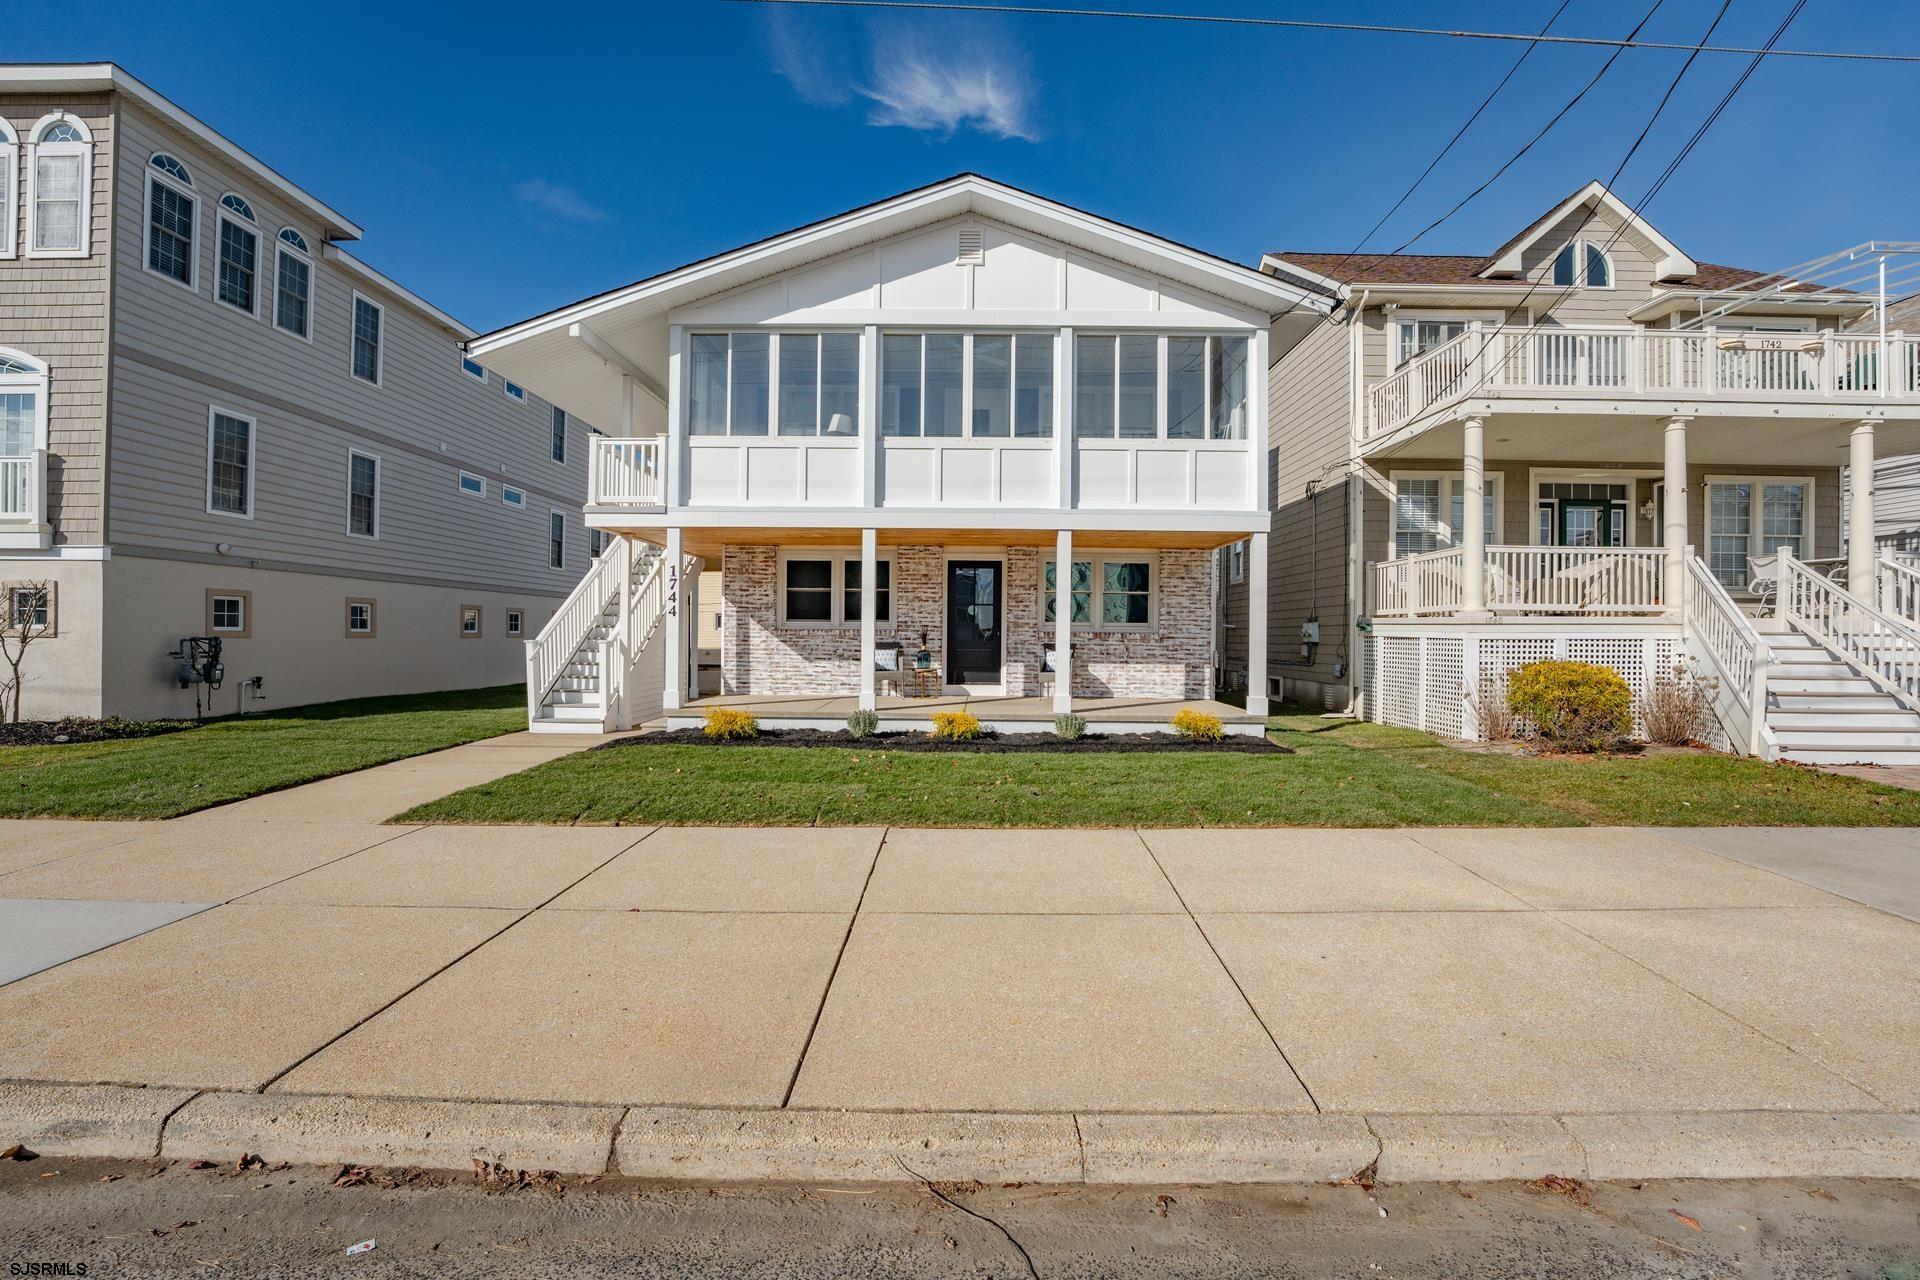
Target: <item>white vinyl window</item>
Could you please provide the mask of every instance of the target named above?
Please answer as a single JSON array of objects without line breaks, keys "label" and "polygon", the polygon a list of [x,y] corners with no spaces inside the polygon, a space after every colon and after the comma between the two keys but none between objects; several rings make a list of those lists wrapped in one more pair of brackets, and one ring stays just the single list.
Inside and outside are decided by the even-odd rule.
[{"label": "white vinyl window", "polygon": [[551,407],[551,423],[550,456],[553,462],[565,464],[567,456],[567,442],[568,416],[565,410],[556,405]]},{"label": "white vinyl window", "polygon": [[356,293],[353,297],[352,360],[351,370],[354,376],[378,386],[382,380],[384,311],[381,306]]},{"label": "white vinyl window", "polygon": [[375,601],[368,599],[348,599],[346,603],[346,632],[349,637],[364,637],[373,635],[375,626]]},{"label": "white vinyl window", "polygon": [[1229,583],[1239,584],[1245,580],[1248,554],[1248,542],[1244,539],[1229,545],[1227,552]]},{"label": "white vinyl window", "polygon": [[1081,334],[1075,337],[1074,393],[1076,438],[1245,440],[1247,431],[1250,340],[1240,335],[1162,335],[1123,333],[1115,335]]},{"label": "white vinyl window", "polygon": [[[1459,474],[1394,474],[1395,497],[1392,514],[1394,554],[1396,558],[1457,546],[1459,530],[1463,525],[1463,496]],[[1486,544],[1497,545],[1502,505],[1502,476],[1488,473],[1483,498],[1483,527]]]},{"label": "white vinyl window", "polygon": [[[1144,631],[1150,629],[1156,617],[1156,558],[1149,553],[1114,552],[1075,558],[1071,563],[1069,590],[1071,604],[1070,621],[1074,626],[1088,625],[1099,631]],[[1057,618],[1057,576],[1055,560],[1047,559],[1042,564],[1042,620],[1051,625]]]},{"label": "white vinyl window", "polygon": [[207,462],[207,509],[208,513],[250,519],[253,514],[254,479],[256,470],[255,447],[255,419],[214,408],[209,411]]},{"label": "white vinyl window", "polygon": [[503,380],[503,394],[511,399],[524,402],[528,399],[525,389],[513,382]]},{"label": "white vinyl window", "polygon": [[689,433],[695,436],[764,436],[769,434],[772,401],[770,391],[772,335],[764,332],[694,334],[690,336],[688,393]]},{"label": "white vinyl window", "polygon": [[566,517],[564,512],[551,508],[549,527],[549,559],[550,569],[565,569]]},{"label": "white vinyl window", "polygon": [[1439,318],[1435,319],[1404,319],[1395,322],[1395,367],[1402,365],[1427,351],[1442,345],[1465,332],[1468,322],[1464,319]]},{"label": "white vinyl window", "polygon": [[1752,576],[1748,557],[1773,555],[1780,546],[1793,547],[1795,556],[1806,559],[1811,553],[1813,482],[1810,477],[1768,477],[1716,476],[1707,480],[1708,566],[1718,581],[1730,588],[1744,590]]},{"label": "white vinyl window", "polygon": [[[0,459],[23,458],[46,446],[47,369],[43,364],[21,352],[0,347]],[[12,468],[0,473],[9,479],[0,481],[0,511],[22,511],[29,508],[24,469]]]},{"label": "white vinyl window", "polygon": [[247,611],[247,597],[239,594],[231,595],[216,594],[210,597],[211,630],[216,633],[244,632],[248,630]]},{"label": "white vinyl window", "polygon": [[[859,555],[842,552],[785,554],[780,559],[781,624],[794,627],[858,625],[861,621],[862,562]],[[883,628],[892,627],[892,557],[882,554],[876,558],[875,591],[875,622]]]},{"label": "white vinyl window", "polygon": [[524,508],[528,502],[524,490],[508,485],[503,485],[501,491],[503,504],[511,507]]},{"label": "white vinyl window", "polygon": [[1055,335],[1048,333],[890,333],[882,335],[880,427],[883,436],[912,438],[1045,439],[1054,435],[1055,416],[1053,392]]},{"label": "white vinyl window", "polygon": [[173,156],[157,152],[150,160],[146,197],[145,268],[188,289],[194,289],[196,280],[198,203],[189,171]]},{"label": "white vinyl window", "polygon": [[523,631],[523,609],[507,609],[505,615],[507,636],[516,637],[521,635]]},{"label": "white vinyl window", "polygon": [[461,370],[468,376],[483,384],[487,382],[487,372],[483,365],[463,355],[459,357]]},{"label": "white vinyl window", "polygon": [[486,493],[486,482],[483,477],[463,471],[457,473],[457,482],[459,490],[463,495],[479,498],[484,498]]},{"label": "white vinyl window", "polygon": [[258,300],[259,239],[252,210],[245,200],[230,192],[222,198],[218,214],[217,268],[215,294],[218,300],[250,314],[256,311]]},{"label": "white vinyl window", "polygon": [[778,434],[782,436],[857,436],[859,427],[860,334],[848,332],[820,333],[782,333],[777,335],[778,395]]},{"label": "white vinyl window", "polygon": [[1613,284],[1613,266],[1610,258],[1602,245],[1582,239],[1569,242],[1555,257],[1552,269],[1552,283],[1556,286],[1568,287],[1611,288]]},{"label": "white vinyl window", "polygon": [[27,244],[29,257],[84,257],[90,253],[90,217],[92,174],[92,137],[83,121],[58,111],[36,123],[28,138]]},{"label": "white vinyl window", "polygon": [[307,241],[297,230],[290,227],[281,229],[278,237],[275,279],[274,319],[277,327],[304,339],[311,339],[312,263]]},{"label": "white vinyl window", "polygon": [[348,534],[377,539],[379,535],[379,485],[380,459],[374,455],[350,448],[348,474]]},{"label": "white vinyl window", "polygon": [[17,139],[6,121],[0,118],[0,259],[15,257],[16,249],[18,150]]}]

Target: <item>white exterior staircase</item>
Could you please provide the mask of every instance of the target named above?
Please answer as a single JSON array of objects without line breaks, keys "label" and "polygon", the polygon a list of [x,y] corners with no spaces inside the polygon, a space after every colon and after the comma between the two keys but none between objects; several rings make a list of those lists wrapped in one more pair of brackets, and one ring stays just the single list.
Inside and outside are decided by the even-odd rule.
[{"label": "white exterior staircase", "polygon": [[[535,732],[600,733],[622,728],[651,715],[657,704],[664,665],[656,638],[667,610],[669,585],[662,554],[649,544],[614,538],[538,636],[527,642],[527,683],[530,729]],[[631,569],[623,586],[621,571],[631,555]]]},{"label": "white exterior staircase", "polygon": [[1779,618],[1759,619],[1754,623],[1768,651],[1765,721],[1776,739],[1780,758],[1815,764],[1920,764],[1920,710],[1880,685],[1813,638]]}]

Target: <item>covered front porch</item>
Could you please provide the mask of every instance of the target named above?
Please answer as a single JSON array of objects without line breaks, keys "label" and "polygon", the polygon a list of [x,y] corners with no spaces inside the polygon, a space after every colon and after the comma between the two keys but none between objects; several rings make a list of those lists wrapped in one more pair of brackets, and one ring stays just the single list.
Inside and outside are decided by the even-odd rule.
[{"label": "covered front porch", "polygon": [[[1109,697],[1073,697],[1062,710],[1052,697],[945,694],[922,697],[877,694],[874,707],[884,733],[925,729],[934,713],[965,710],[979,718],[985,730],[998,733],[1053,732],[1055,715],[1069,713],[1083,717],[1091,734],[1167,732],[1175,714],[1187,707],[1220,718],[1226,733],[1257,737],[1265,733],[1265,717],[1210,698]],[[665,715],[668,729],[699,728],[708,710],[720,706],[751,711],[762,728],[835,730],[844,728],[847,718],[862,707],[859,696],[753,695],[720,695],[694,699]]]}]

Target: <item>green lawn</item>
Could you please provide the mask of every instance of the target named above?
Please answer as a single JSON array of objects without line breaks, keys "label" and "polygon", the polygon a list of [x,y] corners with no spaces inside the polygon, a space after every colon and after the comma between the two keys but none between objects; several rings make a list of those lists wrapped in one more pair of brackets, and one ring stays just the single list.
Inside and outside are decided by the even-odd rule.
[{"label": "green lawn", "polygon": [[526,712],[522,685],[450,692],[352,700],[207,722],[204,726],[158,737],[54,746],[0,747],[0,817],[166,818],[234,800],[524,728]]},{"label": "green lawn", "polygon": [[714,748],[699,746],[636,746],[574,755],[419,806],[397,822],[986,826],[1240,825],[1245,826],[1550,825],[1920,825],[1920,795],[1800,768],[1692,753],[1596,760],[1544,759],[1460,751],[1425,734],[1368,724],[1283,714],[1270,721],[1274,739],[1296,750],[1294,755],[924,755],[851,749]]}]

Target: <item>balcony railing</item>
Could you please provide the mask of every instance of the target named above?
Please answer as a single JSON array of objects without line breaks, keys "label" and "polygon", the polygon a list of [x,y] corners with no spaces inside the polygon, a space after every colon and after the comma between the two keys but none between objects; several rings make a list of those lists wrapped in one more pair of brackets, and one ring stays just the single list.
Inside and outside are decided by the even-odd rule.
[{"label": "balcony railing", "polygon": [[[1610,616],[1663,613],[1665,553],[1662,548],[1488,546],[1485,558],[1486,609],[1494,612],[1535,615]],[[1464,606],[1463,575],[1464,551],[1452,548],[1372,564],[1371,615],[1378,618],[1438,616],[1460,613]]]},{"label": "balcony railing", "polygon": [[1879,337],[1829,332],[1762,332],[1601,327],[1492,327],[1475,324],[1462,334],[1423,354],[1368,389],[1368,435],[1375,436],[1398,428],[1449,402],[1477,395],[1532,394],[1794,400],[1920,399],[1920,338],[1895,333],[1882,342]]},{"label": "balcony railing", "polygon": [[594,436],[589,473],[589,505],[662,506],[666,499],[664,439],[657,437],[616,437]]},{"label": "balcony railing", "polygon": [[0,457],[0,522],[12,525],[39,525],[44,522],[46,459],[46,450],[36,450],[25,455]]}]

